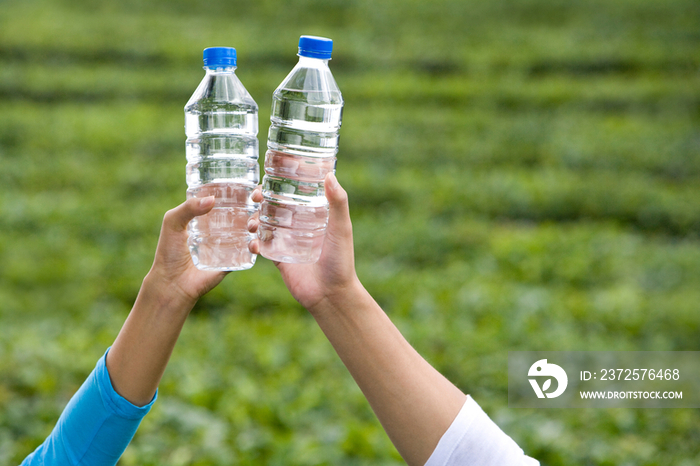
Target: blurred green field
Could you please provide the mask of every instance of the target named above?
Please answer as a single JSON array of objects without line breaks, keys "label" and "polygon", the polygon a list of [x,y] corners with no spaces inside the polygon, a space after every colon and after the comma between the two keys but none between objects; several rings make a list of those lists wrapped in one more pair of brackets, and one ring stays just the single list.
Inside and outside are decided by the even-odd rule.
[{"label": "blurred green field", "polygon": [[[507,407],[507,354],[515,350],[700,350],[700,3],[694,0],[423,0],[169,1],[1,0],[0,5],[0,464],[18,464],[51,430],[65,404],[118,333],[151,262],[163,213],[185,199],[183,106],[202,77],[201,50],[210,45],[229,45],[238,48],[238,75],[260,106],[260,148],[265,148],[272,91],[296,62],[296,43],[300,34],[328,35],[336,42],[331,68],[346,100],[337,175],[350,194],[359,277],[421,354],[482,405],[495,421],[542,465],[700,465],[700,411],[687,409],[515,410]],[[261,258],[252,270],[233,274],[198,304],[185,328],[160,389],[160,397],[122,459],[121,465],[403,465],[361,394],[314,322],[288,294],[272,263]]]}]

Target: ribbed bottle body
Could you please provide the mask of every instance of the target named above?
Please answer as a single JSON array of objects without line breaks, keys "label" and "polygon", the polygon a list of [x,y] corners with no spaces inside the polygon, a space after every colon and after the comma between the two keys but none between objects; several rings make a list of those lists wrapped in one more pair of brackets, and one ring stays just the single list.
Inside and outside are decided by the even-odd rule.
[{"label": "ribbed bottle body", "polygon": [[260,226],[258,232],[260,240],[260,254],[269,259],[282,262],[303,263],[316,262],[321,254],[328,218],[328,206],[324,189],[324,179],[327,173],[335,171],[339,132],[342,121],[343,99],[325,60],[300,57],[300,61],[274,93],[273,98],[263,181],[263,201],[260,208]]},{"label": "ribbed bottle body", "polygon": [[215,207],[207,214],[193,219],[188,226],[188,244],[194,262],[199,269],[226,271],[250,269],[254,264],[256,257],[247,248],[254,236],[247,231],[247,220],[258,210],[258,204],[252,201],[251,195],[259,180],[258,152],[258,108],[235,74],[233,66],[206,70],[206,75],[185,108],[187,198],[215,197]]}]

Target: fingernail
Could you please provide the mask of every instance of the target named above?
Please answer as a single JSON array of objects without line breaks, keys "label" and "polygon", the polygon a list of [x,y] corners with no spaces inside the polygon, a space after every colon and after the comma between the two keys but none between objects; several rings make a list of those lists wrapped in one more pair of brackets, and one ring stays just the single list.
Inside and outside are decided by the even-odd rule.
[{"label": "fingernail", "polygon": [[215,197],[213,196],[207,196],[209,197],[202,198],[199,202],[200,209],[201,208],[207,208],[213,205],[215,201]]},{"label": "fingernail", "polygon": [[337,179],[334,173],[330,172],[328,176],[328,182],[329,186],[331,189],[335,189],[338,185]]}]

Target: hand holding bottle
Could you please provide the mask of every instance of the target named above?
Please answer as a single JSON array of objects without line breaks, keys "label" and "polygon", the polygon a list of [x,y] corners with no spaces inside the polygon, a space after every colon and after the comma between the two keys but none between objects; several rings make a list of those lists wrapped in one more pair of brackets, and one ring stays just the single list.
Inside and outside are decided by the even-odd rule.
[{"label": "hand holding bottle", "polygon": [[[332,305],[337,301],[346,299],[348,294],[356,292],[362,287],[355,273],[352,228],[349,212],[347,192],[340,186],[333,172],[325,176],[325,195],[329,205],[329,219],[320,259],[315,263],[299,264],[275,262],[286,285],[295,299],[311,313],[319,312],[328,305]],[[255,233],[258,229],[260,222],[256,214],[248,225],[249,231]],[[253,240],[250,245],[250,249],[253,254],[259,254],[260,240]],[[261,189],[259,186],[253,194],[253,202],[259,202],[263,199]]]},{"label": "hand holding bottle", "polygon": [[187,227],[189,222],[196,217],[204,215],[211,211],[215,204],[215,196],[211,196],[198,199],[190,199],[167,212],[164,216],[163,222],[153,264],[145,280],[151,280],[153,292],[181,300],[182,304],[190,307],[201,297],[221,282],[228,272],[216,271],[207,271],[198,269],[192,261],[187,245],[188,237]]}]

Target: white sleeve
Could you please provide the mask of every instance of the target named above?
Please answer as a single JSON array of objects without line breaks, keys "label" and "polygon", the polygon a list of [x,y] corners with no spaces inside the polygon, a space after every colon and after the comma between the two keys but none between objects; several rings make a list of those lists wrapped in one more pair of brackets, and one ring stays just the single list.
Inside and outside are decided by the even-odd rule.
[{"label": "white sleeve", "polygon": [[522,449],[496,425],[471,397],[467,395],[467,400],[451,425],[440,440],[436,448],[428,460],[425,466],[524,466],[538,466],[539,462],[525,455]]}]

